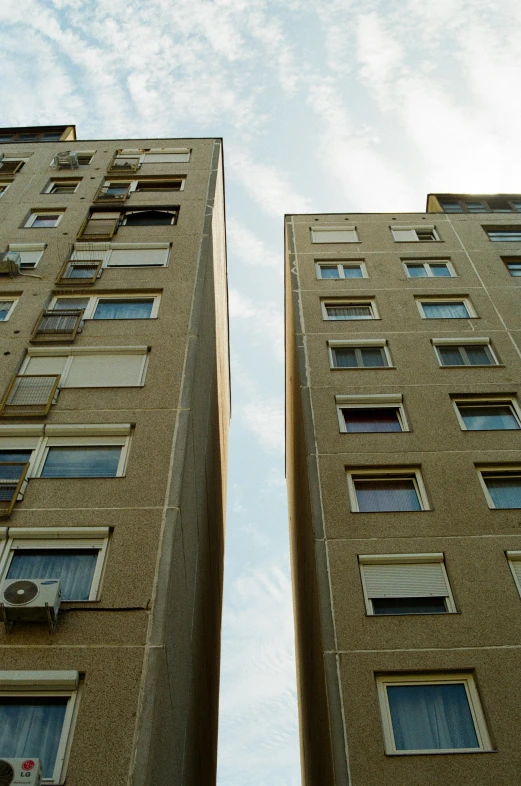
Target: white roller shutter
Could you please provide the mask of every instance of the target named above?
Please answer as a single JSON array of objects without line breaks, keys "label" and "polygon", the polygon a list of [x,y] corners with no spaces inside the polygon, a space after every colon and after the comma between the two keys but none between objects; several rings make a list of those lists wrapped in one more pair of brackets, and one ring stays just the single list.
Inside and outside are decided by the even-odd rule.
[{"label": "white roller shutter", "polygon": [[356,242],[358,239],[357,234],[355,229],[340,229],[336,230],[312,230],[312,243],[333,243]]},{"label": "white roller shutter", "polygon": [[23,375],[59,374],[62,374],[68,359],[67,355],[61,356],[39,356],[37,355],[28,357],[28,361],[23,370]]},{"label": "white roller shutter", "polygon": [[375,565],[365,564],[361,565],[366,590],[367,598],[395,598],[418,597],[447,597],[449,593],[442,562],[435,563],[405,564],[383,564]]},{"label": "white roller shutter", "polygon": [[123,353],[116,354],[101,353],[98,354],[73,355],[72,364],[65,381],[64,387],[105,387],[136,386],[141,384],[146,354],[142,353],[137,354]]},{"label": "white roller shutter", "polygon": [[169,248],[142,248],[140,249],[111,249],[107,264],[108,267],[127,266],[164,266],[167,264]]},{"label": "white roller shutter", "polygon": [[417,241],[417,235],[416,230],[412,229],[397,229],[393,228],[392,232],[394,240],[398,242],[406,242]]}]

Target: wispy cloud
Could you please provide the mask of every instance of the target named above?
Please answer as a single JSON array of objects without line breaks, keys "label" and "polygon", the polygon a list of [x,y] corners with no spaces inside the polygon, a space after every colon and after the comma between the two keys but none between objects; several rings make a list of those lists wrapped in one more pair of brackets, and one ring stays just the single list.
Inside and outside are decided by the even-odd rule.
[{"label": "wispy cloud", "polygon": [[276,303],[259,301],[240,292],[233,287],[229,293],[229,301],[230,319],[240,321],[243,326],[243,330],[248,330],[254,343],[251,347],[250,360],[254,357],[254,346],[262,347],[263,352],[273,353],[275,360],[283,361],[284,356],[284,328],[283,315],[280,308]]},{"label": "wispy cloud", "polygon": [[232,215],[227,222],[227,234],[229,255],[236,257],[243,265],[261,268],[271,268],[277,275],[282,276],[283,272],[283,257],[281,253],[270,249],[264,241]]}]

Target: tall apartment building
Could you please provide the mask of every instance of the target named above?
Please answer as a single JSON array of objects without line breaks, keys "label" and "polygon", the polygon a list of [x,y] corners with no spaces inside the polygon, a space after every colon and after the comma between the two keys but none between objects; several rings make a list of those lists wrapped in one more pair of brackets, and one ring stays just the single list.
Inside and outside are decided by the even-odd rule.
[{"label": "tall apartment building", "polygon": [[426,214],[292,215],[286,221],[287,466],[293,566],[303,774],[306,786],[416,786],[518,784],[521,765],[521,685],[521,444],[521,195],[430,195]]},{"label": "tall apartment building", "polygon": [[[211,786],[215,781],[227,439],[230,408],[222,146],[220,139],[141,139],[77,141],[73,126],[0,129],[0,516],[0,612],[5,623],[0,631],[0,759],[41,759],[44,783],[77,786]],[[37,765],[26,764],[23,782],[36,783]],[[11,783],[8,766],[0,765],[0,782]]]}]

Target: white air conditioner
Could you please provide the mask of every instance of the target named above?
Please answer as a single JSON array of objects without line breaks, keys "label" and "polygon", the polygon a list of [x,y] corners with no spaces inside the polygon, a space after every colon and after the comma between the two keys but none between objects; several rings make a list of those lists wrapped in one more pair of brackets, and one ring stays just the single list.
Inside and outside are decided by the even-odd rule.
[{"label": "white air conditioner", "polygon": [[0,759],[0,786],[19,786],[24,783],[27,786],[41,786],[42,781],[41,764],[39,759],[27,758],[11,758],[9,759]]},{"label": "white air conditioner", "polygon": [[51,166],[60,169],[68,168],[69,169],[75,169],[79,168],[79,163],[77,153],[69,151],[64,151],[57,154],[53,158]]},{"label": "white air conditioner", "polygon": [[21,262],[21,255],[17,252],[5,252],[0,254],[0,275],[6,275],[15,276],[19,274]]},{"label": "white air conditioner", "polygon": [[4,581],[0,589],[0,606],[3,619],[8,630],[15,621],[32,622],[47,622],[54,631],[61,602],[61,586],[59,579],[16,579]]}]

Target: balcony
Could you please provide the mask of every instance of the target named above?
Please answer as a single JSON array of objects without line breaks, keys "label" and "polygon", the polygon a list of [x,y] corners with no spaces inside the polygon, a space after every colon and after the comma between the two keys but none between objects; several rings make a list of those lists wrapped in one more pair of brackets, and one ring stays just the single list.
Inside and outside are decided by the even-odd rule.
[{"label": "balcony", "polygon": [[63,267],[56,282],[57,285],[78,286],[82,286],[90,284],[94,284],[99,277],[103,259],[69,259]]},{"label": "balcony", "polygon": [[18,252],[7,251],[7,252],[0,253],[0,275],[8,275],[11,277],[17,276],[20,272],[21,256]]},{"label": "balcony", "polygon": [[17,462],[0,462],[0,517],[5,517],[10,516],[19,494],[22,490],[26,475],[29,468],[29,463]]},{"label": "balcony", "polygon": [[96,202],[111,203],[117,203],[124,202],[129,197],[130,191],[130,184],[126,183],[119,185],[116,182],[111,184],[101,186],[96,195],[94,201]]},{"label": "balcony", "polygon": [[85,240],[110,240],[117,230],[120,218],[119,213],[118,215],[105,218],[100,215],[87,218],[78,235],[78,239]]},{"label": "balcony", "polygon": [[52,161],[51,166],[58,169],[79,169],[79,162],[77,153],[68,151],[64,151],[55,155]]},{"label": "balcony", "polygon": [[82,323],[84,309],[61,309],[59,310],[50,310],[42,312],[36,324],[30,339],[30,343],[73,343]]},{"label": "balcony", "polygon": [[59,375],[18,375],[13,378],[3,399],[0,403],[0,418],[17,417],[46,417],[56,397],[60,379]]},{"label": "balcony", "polygon": [[140,157],[136,156],[125,156],[116,154],[109,166],[107,171],[110,173],[128,173],[137,171],[140,166]]}]

